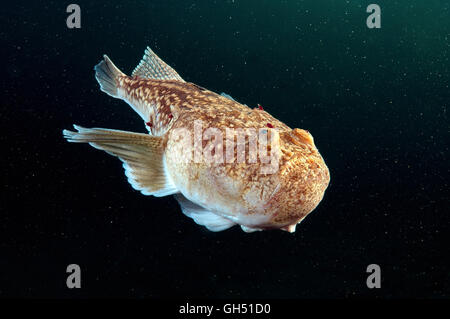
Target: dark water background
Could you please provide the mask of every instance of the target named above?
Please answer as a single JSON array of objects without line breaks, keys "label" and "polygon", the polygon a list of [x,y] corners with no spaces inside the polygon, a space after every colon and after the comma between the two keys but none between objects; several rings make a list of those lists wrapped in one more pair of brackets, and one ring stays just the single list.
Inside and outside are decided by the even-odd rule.
[{"label": "dark water background", "polygon": [[[382,29],[373,30],[366,28],[366,8],[370,1],[164,1],[80,1],[83,28],[68,30],[65,22],[67,1],[21,1],[2,4],[0,33],[2,73],[0,103],[2,188],[0,195],[0,297],[18,296],[35,297],[247,297],[293,298],[392,297],[450,297],[449,216],[449,159],[450,1],[376,1],[382,7]],[[126,104],[99,91],[92,69],[105,52],[127,74],[137,65],[147,45],[178,71],[183,78],[217,92],[224,92],[253,107],[260,102],[270,113],[292,127],[309,129],[331,172],[331,184],[318,208],[291,234],[279,230],[246,234],[237,227],[218,233],[209,232],[183,215],[174,199],[146,197],[129,187],[119,161],[87,146],[65,143],[61,131],[74,123],[89,127],[103,127],[145,132],[143,123]],[[78,263],[82,270],[82,290],[68,290],[65,285],[67,264]],[[382,266],[382,289],[369,290],[366,286],[366,266],[373,263]]]}]

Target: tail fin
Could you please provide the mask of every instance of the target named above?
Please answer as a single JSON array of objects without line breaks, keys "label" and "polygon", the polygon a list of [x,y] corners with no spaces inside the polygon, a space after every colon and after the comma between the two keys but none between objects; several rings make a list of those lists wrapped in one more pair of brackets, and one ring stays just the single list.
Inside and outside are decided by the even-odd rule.
[{"label": "tail fin", "polygon": [[95,72],[95,76],[99,84],[102,91],[113,97],[118,97],[118,76],[124,76],[125,74],[118,69],[109,58],[107,55],[103,55],[104,59],[94,67]]},{"label": "tail fin", "polygon": [[162,138],[150,136],[151,135],[115,130],[110,130],[98,128],[85,128],[74,125],[77,132],[66,130],[63,131],[63,135],[69,142],[84,143],[88,143],[92,146],[119,158],[122,161],[128,181],[134,189],[141,191],[145,195],[151,195],[159,197],[177,193],[178,191],[176,187],[172,182],[166,170],[164,155],[164,151]]}]

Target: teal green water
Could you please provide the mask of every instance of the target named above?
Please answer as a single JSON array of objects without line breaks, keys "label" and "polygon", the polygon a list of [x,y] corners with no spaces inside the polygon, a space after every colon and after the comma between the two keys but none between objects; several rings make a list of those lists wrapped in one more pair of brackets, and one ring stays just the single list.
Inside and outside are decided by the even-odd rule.
[{"label": "teal green water", "polygon": [[[81,8],[81,29],[67,29],[65,4],[55,1],[10,3],[2,7],[0,36],[4,78],[0,122],[5,133],[0,138],[9,153],[0,159],[4,172],[0,228],[7,239],[1,242],[0,273],[9,274],[0,296],[58,297],[62,296],[193,297],[333,298],[352,297],[449,297],[448,202],[449,89],[450,5],[448,1],[377,1],[381,8],[381,29],[369,29],[366,24],[368,1],[232,1],[77,1]],[[309,130],[331,171],[331,184],[318,208],[291,234],[275,231],[245,234],[236,227],[221,233],[209,233],[184,216],[173,198],[148,198],[130,189],[118,161],[86,147],[65,143],[60,132],[74,123],[89,127],[103,127],[144,132],[146,127],[127,105],[100,92],[92,69],[105,53],[127,74],[137,65],[147,45],[187,80],[219,93],[223,92],[254,108],[257,104],[288,125]],[[86,269],[85,290],[68,292],[59,272],[74,261]],[[366,266],[373,263],[382,266],[383,290],[370,290],[365,287]]]}]

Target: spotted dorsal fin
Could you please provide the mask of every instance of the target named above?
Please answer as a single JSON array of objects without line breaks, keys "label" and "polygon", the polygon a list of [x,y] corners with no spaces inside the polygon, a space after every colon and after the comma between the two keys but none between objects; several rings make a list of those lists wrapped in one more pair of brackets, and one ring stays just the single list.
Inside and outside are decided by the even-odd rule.
[{"label": "spotted dorsal fin", "polygon": [[132,77],[133,76],[150,79],[163,80],[175,80],[185,82],[175,70],[168,65],[161,59],[147,46],[144,56],[138,65],[132,73]]}]

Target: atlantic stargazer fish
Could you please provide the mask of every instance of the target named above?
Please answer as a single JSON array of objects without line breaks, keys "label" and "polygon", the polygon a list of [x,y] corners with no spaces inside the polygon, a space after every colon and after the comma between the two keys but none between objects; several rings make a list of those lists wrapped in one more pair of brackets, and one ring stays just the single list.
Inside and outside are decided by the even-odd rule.
[{"label": "atlantic stargazer fish", "polygon": [[315,145],[312,135],[306,130],[290,127],[273,117],[260,106],[251,108],[236,101],[226,94],[217,94],[193,83],[186,82],[178,73],[159,58],[151,49],[147,48],[143,58],[130,77],[120,71],[106,55],[100,63],[95,66],[95,76],[102,91],[129,104],[144,121],[148,133],[140,133],[98,128],[86,128],[74,125],[76,131],[63,130],[63,135],[70,142],[87,143],[122,160],[126,175],[131,186],[145,195],[162,196],[175,195],[185,215],[212,231],[221,231],[238,224],[246,233],[258,230],[277,229],[294,232],[296,226],[319,204],[330,181],[329,170]]}]

